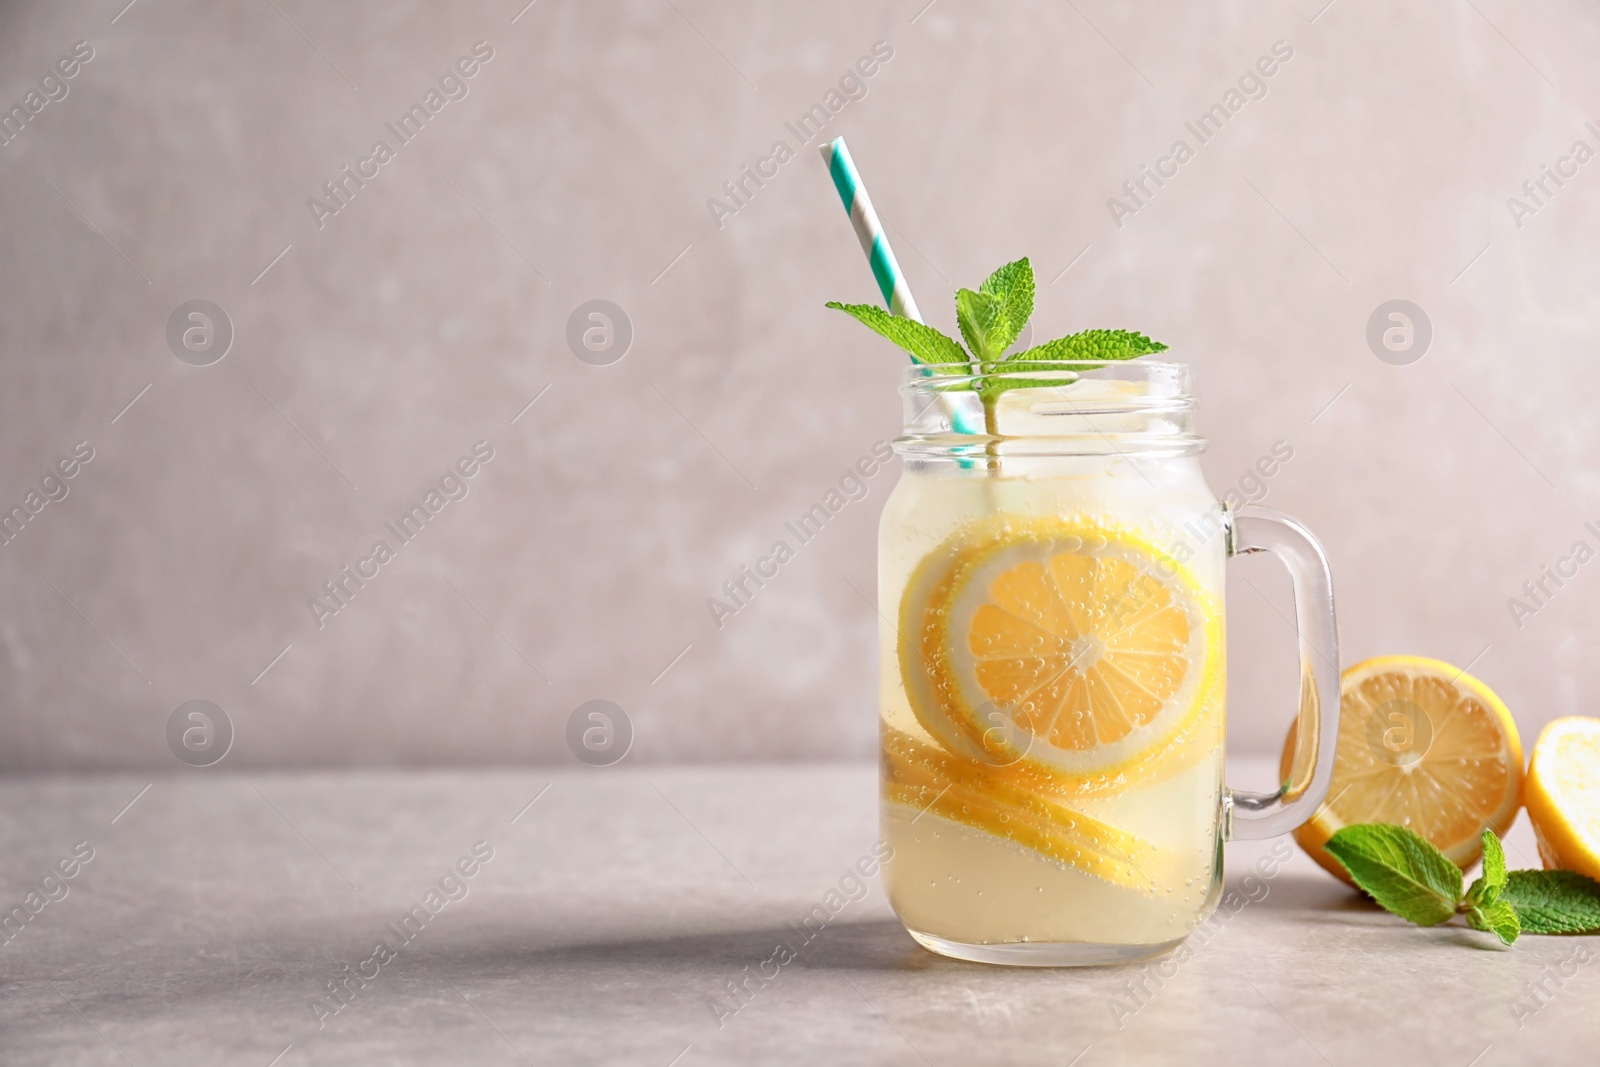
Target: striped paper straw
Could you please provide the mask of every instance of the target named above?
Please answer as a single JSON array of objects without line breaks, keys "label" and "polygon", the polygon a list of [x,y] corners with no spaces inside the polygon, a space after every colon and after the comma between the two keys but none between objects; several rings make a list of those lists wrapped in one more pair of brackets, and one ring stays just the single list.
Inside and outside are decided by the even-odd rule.
[{"label": "striped paper straw", "polygon": [[845,143],[841,136],[820,149],[840,198],[850,217],[854,228],[884,298],[892,313],[920,322],[922,318]]},{"label": "striped paper straw", "polygon": [[[922,318],[866,190],[842,137],[818,149],[827,165],[835,187],[848,214],[881,292],[892,313],[922,323]],[[960,410],[951,410],[952,426],[959,433],[978,432]]]}]

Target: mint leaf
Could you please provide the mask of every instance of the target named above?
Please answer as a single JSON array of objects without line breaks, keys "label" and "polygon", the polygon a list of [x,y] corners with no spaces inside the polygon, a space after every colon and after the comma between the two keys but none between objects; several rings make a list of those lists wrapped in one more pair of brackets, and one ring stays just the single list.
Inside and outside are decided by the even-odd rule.
[{"label": "mint leaf", "polygon": [[1495,902],[1501,898],[1502,887],[1491,884],[1483,877],[1479,877],[1469,887],[1464,898],[1465,904],[1472,907],[1481,907]]},{"label": "mint leaf", "polygon": [[1522,928],[1516,912],[1509,903],[1503,900],[1497,900],[1482,906],[1474,906],[1468,909],[1467,918],[1469,925],[1476,929],[1495,933],[1504,944],[1509,945],[1516,941]]},{"label": "mint leaf", "polygon": [[1021,372],[1055,372],[1093,369],[1093,364],[1069,362],[1075,360],[1125,360],[1166,350],[1167,346],[1136,332],[1117,330],[1088,330],[1038,345],[1009,357],[999,366],[984,369],[1003,374],[1017,373],[1016,377],[988,378],[979,386],[986,403],[999,394],[1010,389],[1059,387],[1073,384],[1077,377],[1055,378],[1028,377]]},{"label": "mint leaf", "polygon": [[1033,313],[1035,289],[1034,276],[1029,259],[1025,257],[995,270],[981,285],[979,292],[1002,299],[1007,329],[995,339],[1001,352],[1010,347],[1027,324]]},{"label": "mint leaf", "polygon": [[1007,362],[1018,363],[1036,360],[1060,361],[1069,360],[1124,360],[1165,351],[1169,347],[1135,331],[1097,329],[1084,331],[1038,345],[1014,356]]},{"label": "mint leaf", "polygon": [[1468,890],[1466,900],[1469,905],[1480,906],[1492,903],[1500,898],[1507,881],[1507,874],[1503,848],[1497,836],[1490,830],[1483,831],[1483,873]]},{"label": "mint leaf", "polygon": [[828,302],[827,307],[843,311],[912,354],[914,358],[925,363],[969,363],[969,357],[957,342],[933,328],[908,318],[893,315],[883,308],[875,305]]},{"label": "mint leaf", "polygon": [[1520,870],[1510,872],[1500,900],[1514,908],[1524,932],[1544,934],[1600,933],[1600,883],[1582,874],[1564,870]]},{"label": "mint leaf", "polygon": [[1432,926],[1448,921],[1456,912],[1463,895],[1461,870],[1426,839],[1403,827],[1379,823],[1347,825],[1331,837],[1325,847],[1349,872],[1353,880],[1385,909],[1419,925]]},{"label": "mint leaf", "polygon": [[1485,829],[1482,836],[1483,850],[1483,877],[1489,885],[1503,889],[1508,878],[1503,847],[1500,841],[1493,831]]},{"label": "mint leaf", "polygon": [[1001,359],[1005,350],[1020,331],[1020,325],[1014,330],[1010,327],[1005,299],[999,295],[959,288],[956,295],[957,317],[961,333],[974,357],[981,362],[992,362]]}]

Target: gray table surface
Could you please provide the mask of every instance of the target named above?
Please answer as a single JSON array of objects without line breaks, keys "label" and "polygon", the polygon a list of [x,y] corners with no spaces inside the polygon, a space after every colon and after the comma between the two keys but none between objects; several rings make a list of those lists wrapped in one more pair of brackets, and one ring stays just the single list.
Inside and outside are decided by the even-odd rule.
[{"label": "gray table surface", "polygon": [[[1528,938],[1507,950],[1462,927],[1416,929],[1368,907],[1300,855],[1263,881],[1244,881],[1270,844],[1230,844],[1228,889],[1255,898],[1211,929],[1186,963],[1073,971],[1001,969],[941,959],[916,947],[897,925],[876,883],[733,1015],[709,1007],[748,966],[755,968],[875,841],[876,772],[871,766],[631,767],[598,769],[235,775],[198,771],[174,777],[13,778],[0,783],[0,899],[9,911],[84,840],[94,857],[0,949],[0,1062],[7,1064],[562,1064],[607,1063],[686,1067],[709,1063],[1070,1064],[1439,1064],[1453,1066],[1596,1061],[1600,975],[1597,939]],[[389,929],[481,840],[494,853],[390,961],[368,963],[376,940],[400,943]],[[377,975],[341,1003],[322,998],[348,967]],[[1531,834],[1522,822],[1509,841],[1513,866],[1534,865]]]}]

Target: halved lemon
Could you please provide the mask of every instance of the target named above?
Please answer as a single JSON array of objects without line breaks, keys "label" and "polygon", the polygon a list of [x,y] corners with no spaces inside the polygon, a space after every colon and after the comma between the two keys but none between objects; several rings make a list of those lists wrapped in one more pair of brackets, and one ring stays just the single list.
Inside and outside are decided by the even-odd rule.
[{"label": "halved lemon", "polygon": [[948,750],[994,768],[1027,765],[1082,781],[1116,779],[1130,767],[1170,750],[1201,717],[1201,709],[1220,692],[1222,643],[1219,612],[1183,565],[1128,530],[1095,523],[1008,519],[962,531],[924,560],[908,585],[901,611],[900,667],[912,708],[925,729]]},{"label": "halved lemon", "polygon": [[[1349,874],[1322,846],[1340,828],[1354,823],[1385,822],[1407,827],[1429,840],[1465,871],[1481,857],[1481,833],[1486,827],[1502,837],[1515,819],[1522,797],[1522,751],[1514,720],[1501,700],[1478,679],[1441,661],[1411,656],[1388,656],[1366,660],[1345,670],[1341,676],[1340,724],[1332,783],[1326,801],[1311,819],[1295,831],[1295,839],[1315,861],[1348,884]],[[1287,777],[1295,749],[1295,732],[1292,727],[1283,752],[1280,773]]]},{"label": "halved lemon", "polygon": [[1540,735],[1531,758],[1526,786],[1526,807],[1536,835],[1541,858],[1547,869],[1568,869],[1600,880],[1600,719],[1568,716],[1551,722]]}]

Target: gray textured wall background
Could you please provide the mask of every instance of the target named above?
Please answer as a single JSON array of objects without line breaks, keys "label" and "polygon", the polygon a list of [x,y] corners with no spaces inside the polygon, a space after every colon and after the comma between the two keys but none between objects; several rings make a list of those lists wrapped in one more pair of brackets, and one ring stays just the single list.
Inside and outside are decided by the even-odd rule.
[{"label": "gray textured wall background", "polygon": [[[190,698],[216,701],[237,727],[227,766],[566,761],[565,721],[582,700],[614,699],[635,721],[634,760],[866,757],[874,744],[874,610],[850,588],[872,589],[875,517],[894,474],[884,474],[739,615],[716,630],[704,601],[898,422],[895,354],[820,304],[876,294],[814,151],[785,130],[879,40],[894,54],[827,128],[848,136],[925,309],[948,328],[950,290],[1025,252],[1042,278],[1037,331],[1132,325],[1164,339],[1198,368],[1208,473],[1220,493],[1280,438],[1295,449],[1266,501],[1308,521],[1334,558],[1346,660],[1407,650],[1472,665],[1516,710],[1528,742],[1548,717],[1593,710],[1600,564],[1588,564],[1519,630],[1505,602],[1597,520],[1596,238],[1600,236],[1600,161],[1588,162],[1518,227],[1506,201],[1579,140],[1600,148],[1600,13],[1583,3],[1437,2],[979,4],[968,0],[747,5],[696,0],[439,4],[103,0],[0,7],[0,102],[10,109],[80,40],[95,55],[0,153],[0,504],[12,508],[80,440],[95,456],[0,554],[0,768],[176,767],[163,735],[171,711]],[[1230,586],[1234,745],[1275,750],[1294,690],[1285,580],[1248,560]],[[319,631],[305,603],[481,439],[495,455],[429,526]],[[494,58],[320,230],[306,204],[480,40]],[[1294,58],[1136,214],[1115,226],[1106,204],[1281,39]],[[636,334],[626,358],[606,368],[581,363],[564,342],[569,314],[595,297],[624,307]],[[1369,314],[1395,297],[1416,301],[1432,320],[1432,347],[1408,367],[1380,362],[1364,340]],[[220,363],[191,367],[167,348],[167,317],[192,298],[220,304],[237,334]],[[783,138],[798,155],[718,227],[705,201]]]}]

